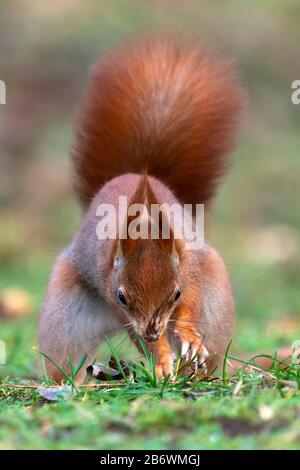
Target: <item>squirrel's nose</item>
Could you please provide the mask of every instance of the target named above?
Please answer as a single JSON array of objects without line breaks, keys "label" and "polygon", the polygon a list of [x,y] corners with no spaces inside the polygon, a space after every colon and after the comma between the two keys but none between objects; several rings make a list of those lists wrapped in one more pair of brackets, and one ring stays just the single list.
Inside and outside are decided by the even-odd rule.
[{"label": "squirrel's nose", "polygon": [[159,334],[155,332],[156,333],[152,332],[145,332],[144,337],[144,339],[148,342],[154,342],[158,340],[159,338]]}]

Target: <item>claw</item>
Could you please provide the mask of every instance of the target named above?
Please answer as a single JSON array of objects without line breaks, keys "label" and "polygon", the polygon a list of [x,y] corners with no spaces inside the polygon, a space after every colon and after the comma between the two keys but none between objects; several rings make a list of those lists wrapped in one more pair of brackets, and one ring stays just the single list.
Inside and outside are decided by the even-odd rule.
[{"label": "claw", "polygon": [[181,354],[181,356],[185,357],[186,361],[187,359],[187,357],[186,357],[188,353],[190,347],[190,343],[189,342],[184,340],[182,343]]},{"label": "claw", "polygon": [[202,367],[205,374],[207,374],[208,370],[206,363],[206,359],[208,358],[209,354],[207,350],[204,346],[202,346],[200,354],[198,355],[198,359]]},{"label": "claw", "polygon": [[199,359],[203,360],[204,361],[208,358],[209,354],[207,349],[203,346],[202,345],[201,352],[199,355]]},{"label": "claw", "polygon": [[193,345],[192,348],[191,359],[192,357],[193,362],[196,362],[198,360],[198,356],[197,353],[199,349],[200,348]]}]

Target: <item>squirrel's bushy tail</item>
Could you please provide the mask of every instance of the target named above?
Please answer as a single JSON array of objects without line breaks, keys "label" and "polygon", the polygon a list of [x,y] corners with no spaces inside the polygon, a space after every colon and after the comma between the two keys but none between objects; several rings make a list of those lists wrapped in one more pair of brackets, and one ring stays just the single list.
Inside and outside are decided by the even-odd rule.
[{"label": "squirrel's bushy tail", "polygon": [[76,190],[83,205],[87,204],[105,182],[121,174],[130,172],[137,173],[146,171],[164,182],[183,203],[207,203],[212,196],[217,183],[226,168],[226,155],[232,147],[236,126],[243,100],[243,94],[232,63],[212,56],[205,46],[195,41],[183,40],[175,36],[155,35],[125,43],[95,65],[83,106],[80,111],[76,129],[76,140],[73,152],[76,176]]}]

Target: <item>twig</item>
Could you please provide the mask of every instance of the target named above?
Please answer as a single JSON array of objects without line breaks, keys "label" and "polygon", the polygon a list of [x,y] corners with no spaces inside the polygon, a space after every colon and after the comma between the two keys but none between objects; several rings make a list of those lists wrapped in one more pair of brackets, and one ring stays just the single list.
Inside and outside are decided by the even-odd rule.
[{"label": "twig", "polygon": [[[57,388],[61,388],[61,385],[42,386],[40,385],[30,385],[14,384],[8,383],[10,384],[1,384],[2,387],[6,387],[22,389],[37,389],[44,388],[46,389],[51,388],[55,389]],[[103,382],[105,383],[93,384],[84,384],[79,387],[80,389],[89,388],[93,389],[109,387],[113,388],[114,387],[125,386],[126,384],[121,382],[111,383]]]}]

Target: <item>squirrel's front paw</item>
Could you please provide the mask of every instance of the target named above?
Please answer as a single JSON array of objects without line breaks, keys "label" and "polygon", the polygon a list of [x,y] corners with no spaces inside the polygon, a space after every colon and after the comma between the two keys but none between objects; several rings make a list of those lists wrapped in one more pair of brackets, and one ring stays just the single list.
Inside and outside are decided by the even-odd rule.
[{"label": "squirrel's front paw", "polygon": [[187,332],[186,330],[181,334],[180,330],[177,329],[174,334],[179,337],[181,341],[181,357],[185,359],[186,363],[192,361],[194,365],[194,369],[196,370],[200,367],[206,375],[208,371],[206,361],[209,356],[208,350],[206,348],[203,343],[203,339],[198,332],[191,331]]},{"label": "squirrel's front paw", "polygon": [[157,363],[156,364],[156,377],[159,379],[169,376],[172,379],[174,377],[174,373],[173,368],[175,357],[173,353],[169,353],[164,355],[159,358]]},{"label": "squirrel's front paw", "polygon": [[208,350],[206,348],[202,343],[201,339],[200,342],[196,342],[190,343],[187,341],[183,341],[182,346],[181,352],[181,356],[185,358],[186,362],[193,361],[195,370],[201,367],[205,375],[208,371],[206,360],[209,356]]}]

